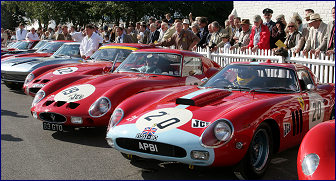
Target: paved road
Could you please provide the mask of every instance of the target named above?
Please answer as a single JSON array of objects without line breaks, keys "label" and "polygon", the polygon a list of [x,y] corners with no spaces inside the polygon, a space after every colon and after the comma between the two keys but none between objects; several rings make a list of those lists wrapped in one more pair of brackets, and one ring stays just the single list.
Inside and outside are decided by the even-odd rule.
[{"label": "paved road", "polygon": [[[159,165],[153,161],[142,161],[133,163],[123,158],[121,154],[108,146],[105,140],[105,132],[100,130],[92,129],[84,129],[71,133],[61,133],[46,131],[42,130],[42,124],[40,121],[33,119],[30,113],[31,97],[25,95],[21,92],[17,92],[10,90],[2,84],[1,87],[1,179],[44,179],[48,180],[55,179],[82,179],[131,180],[186,179],[236,179],[234,175],[230,172],[230,168],[210,168],[199,170],[189,170],[187,166],[182,164],[177,164]],[[298,147],[296,147],[276,155],[272,161],[270,168],[263,179],[274,179],[293,180],[297,179],[296,162],[296,156],[298,151]]]}]

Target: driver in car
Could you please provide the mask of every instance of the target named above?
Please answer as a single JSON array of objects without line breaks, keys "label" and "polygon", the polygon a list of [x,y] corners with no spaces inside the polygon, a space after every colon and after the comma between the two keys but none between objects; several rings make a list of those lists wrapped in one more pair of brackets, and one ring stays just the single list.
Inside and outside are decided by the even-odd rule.
[{"label": "driver in car", "polygon": [[249,67],[250,68],[243,68],[239,69],[237,75],[235,83],[236,85],[248,87],[253,87],[261,83],[255,78],[258,76],[258,72],[254,69]]},{"label": "driver in car", "polygon": [[159,73],[163,72],[157,67],[158,65],[159,57],[156,55],[148,55],[145,62],[144,66],[143,66],[138,69],[140,72],[149,73]]}]

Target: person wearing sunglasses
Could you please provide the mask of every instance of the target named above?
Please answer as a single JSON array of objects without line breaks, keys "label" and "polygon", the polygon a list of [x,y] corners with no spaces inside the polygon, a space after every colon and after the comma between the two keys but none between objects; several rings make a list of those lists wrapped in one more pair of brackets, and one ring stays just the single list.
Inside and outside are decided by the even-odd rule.
[{"label": "person wearing sunglasses", "polygon": [[288,23],[285,31],[287,32],[286,40],[285,40],[284,44],[286,45],[286,49],[291,51],[295,53],[299,53],[303,47],[304,45],[304,36],[298,30],[298,25],[294,19],[291,19]]}]

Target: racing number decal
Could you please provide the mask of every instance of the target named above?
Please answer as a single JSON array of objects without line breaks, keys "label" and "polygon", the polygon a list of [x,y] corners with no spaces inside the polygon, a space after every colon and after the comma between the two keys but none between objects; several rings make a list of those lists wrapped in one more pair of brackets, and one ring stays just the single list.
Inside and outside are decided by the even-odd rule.
[{"label": "racing number decal", "polygon": [[318,102],[313,102],[313,108],[314,112],[313,110],[312,122],[316,121],[321,119],[321,111],[322,107],[321,105],[321,101],[316,101]]},{"label": "racing number decal", "polygon": [[62,75],[72,73],[78,70],[78,68],[76,67],[68,67],[64,68],[58,69],[53,72],[54,75]]},{"label": "racing number decal", "polygon": [[54,100],[56,101],[75,102],[85,98],[89,96],[95,91],[95,87],[93,85],[89,84],[82,84],[84,85],[79,85],[68,88],[62,91],[55,95]]},{"label": "racing number decal", "polygon": [[158,128],[156,132],[157,133],[167,131],[183,125],[190,121],[192,117],[192,112],[186,109],[172,108],[165,108],[153,111],[152,111],[140,117],[139,118],[136,123],[136,127],[140,130],[144,130],[147,127],[153,127]]},{"label": "racing number decal", "polygon": [[163,116],[167,114],[168,113],[162,111],[158,113],[160,113],[160,115],[154,115],[148,116],[143,119],[146,119],[147,121],[151,121],[152,120],[151,117],[158,117]]},{"label": "racing number decal", "polygon": [[323,99],[319,94],[315,93],[308,93],[309,95],[309,129],[310,129],[316,125],[320,123],[324,120],[325,107],[323,104]]}]

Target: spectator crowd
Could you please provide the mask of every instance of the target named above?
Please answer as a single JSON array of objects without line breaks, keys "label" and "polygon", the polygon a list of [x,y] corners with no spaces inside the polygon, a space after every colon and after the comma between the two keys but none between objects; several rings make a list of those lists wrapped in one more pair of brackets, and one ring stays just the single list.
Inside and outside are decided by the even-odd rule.
[{"label": "spectator crowd", "polygon": [[298,13],[294,13],[286,23],[285,16],[281,14],[272,20],[273,10],[268,8],[262,11],[263,17],[259,15],[255,15],[252,19],[242,19],[231,13],[224,22],[225,26],[220,26],[219,21],[208,22],[207,17],[196,17],[194,20],[191,12],[188,19],[173,19],[169,13],[165,15],[164,19],[149,18],[148,22],[140,22],[132,23],[127,27],[114,25],[111,27],[106,26],[100,27],[90,25],[80,28],[73,26],[69,27],[64,25],[46,29],[38,28],[36,31],[34,27],[27,31],[21,23],[17,31],[13,31],[1,29],[1,35],[2,45],[5,45],[7,41],[20,40],[71,40],[81,42],[81,56],[84,58],[90,56],[97,50],[100,45],[108,43],[134,43],[149,44],[168,47],[174,45],[176,49],[189,50],[195,50],[199,47],[204,48],[209,47],[212,52],[217,50],[221,47],[232,50],[244,51],[249,48],[254,52],[260,49],[271,49],[275,51],[282,48],[298,54],[301,50],[305,54],[314,54],[318,57],[322,51],[328,55],[335,53],[335,6],[331,10],[332,21],[328,23],[323,21],[319,14],[310,9],[305,10],[304,21]]}]

